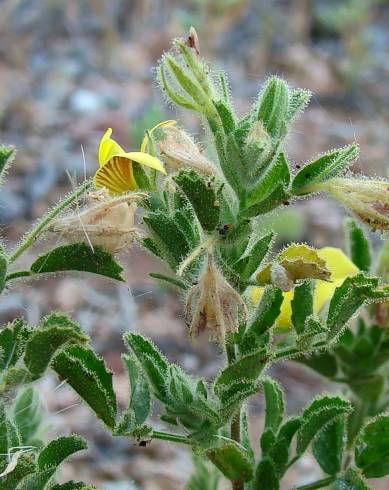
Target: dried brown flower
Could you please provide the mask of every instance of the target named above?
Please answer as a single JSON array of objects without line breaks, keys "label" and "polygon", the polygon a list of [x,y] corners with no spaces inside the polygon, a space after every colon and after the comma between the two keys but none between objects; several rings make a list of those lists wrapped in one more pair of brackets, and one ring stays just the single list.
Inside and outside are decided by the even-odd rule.
[{"label": "dried brown flower", "polygon": [[200,277],[199,282],[190,289],[187,299],[186,306],[186,310],[187,316],[190,320],[190,336],[195,337],[207,330],[209,331],[211,340],[215,340],[220,344],[224,344],[225,340],[226,334],[237,332],[239,327],[239,318],[240,314],[247,318],[247,309],[245,303],[242,298],[227,281],[219,271],[215,265],[212,253],[209,251],[207,264]]},{"label": "dried brown flower", "polygon": [[49,231],[59,234],[71,242],[86,241],[91,247],[95,246],[99,246],[111,253],[116,253],[130,245],[133,241],[141,236],[141,230],[135,226],[135,215],[137,207],[136,202],[145,197],[145,194],[140,192],[134,192],[117,197],[110,197],[105,189],[88,195],[89,204],[82,209],[76,211],[69,215],[55,220],[50,226]]}]

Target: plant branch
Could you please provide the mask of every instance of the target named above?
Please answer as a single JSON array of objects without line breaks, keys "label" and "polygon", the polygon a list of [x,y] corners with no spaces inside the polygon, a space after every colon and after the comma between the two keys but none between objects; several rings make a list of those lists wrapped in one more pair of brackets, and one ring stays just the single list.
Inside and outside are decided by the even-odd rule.
[{"label": "plant branch", "polygon": [[11,281],[11,280],[23,277],[28,277],[34,274],[30,271],[26,270],[21,270],[23,271],[18,271],[11,273],[6,276],[6,282]]},{"label": "plant branch", "polygon": [[336,480],[336,476],[331,476],[326,478],[325,478],[309,484],[297,487],[296,488],[295,486],[293,490],[313,490],[322,488],[326,487],[332,483]]},{"label": "plant branch", "polygon": [[169,433],[161,431],[153,431],[152,436],[153,439],[157,439],[169,441],[177,443],[187,444],[189,445],[191,444],[191,440],[186,436],[181,435],[177,434]]},{"label": "plant branch", "polygon": [[91,187],[92,181],[88,180],[76,189],[63,200],[61,201],[42,218],[37,224],[25,237],[20,244],[9,257],[9,263],[13,263],[21,255],[27,250],[42,233],[53,219],[80,197]]},{"label": "plant branch", "polygon": [[[286,360],[293,357],[300,355],[305,355],[310,353],[308,352],[303,351],[299,348],[294,346],[293,347],[289,347],[284,349],[281,349],[275,352],[273,357],[273,361],[277,361]],[[321,349],[327,346],[328,348],[328,343],[325,341],[321,341],[313,345],[311,351],[318,350],[316,349]]]},{"label": "plant branch", "polygon": [[[241,408],[240,408],[234,419],[232,420],[230,428],[230,438],[240,444],[241,434]],[[226,348],[226,355],[228,364],[232,364],[236,359],[235,344],[227,341],[225,348]],[[243,481],[239,480],[231,481],[232,485],[232,490],[244,490],[244,485]]]}]

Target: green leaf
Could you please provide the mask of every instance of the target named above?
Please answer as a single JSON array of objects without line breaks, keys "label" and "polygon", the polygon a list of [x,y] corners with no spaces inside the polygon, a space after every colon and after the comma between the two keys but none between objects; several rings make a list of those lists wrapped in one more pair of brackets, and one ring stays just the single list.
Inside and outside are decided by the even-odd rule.
[{"label": "green leaf", "polygon": [[21,443],[18,431],[17,430],[12,421],[9,420],[5,410],[4,403],[0,400],[0,472],[4,470],[8,463],[7,453],[12,448],[18,447]]},{"label": "green leaf", "polygon": [[79,326],[69,319],[67,324],[64,320],[66,317],[62,316],[57,324],[56,320],[59,316],[54,314],[52,318],[48,317],[42,327],[34,330],[26,344],[24,359],[25,364],[34,379],[38,379],[46,370],[55,354],[67,344],[88,343],[89,337],[82,333]]},{"label": "green leaf", "polygon": [[92,409],[96,414],[108,427],[113,428],[115,425],[116,409],[116,398],[112,384],[112,373],[108,371],[103,360],[99,357],[91,350],[78,345],[74,345],[59,353],[54,359],[52,363],[53,368],[80,396]]},{"label": "green leaf", "polygon": [[336,473],[340,472],[342,464],[342,458],[346,440],[346,434],[345,417],[339,417],[322,430],[315,439],[312,447],[313,453],[317,461],[324,472],[331,475],[335,475]]},{"label": "green leaf", "polygon": [[296,433],[302,425],[303,421],[301,417],[293,416],[294,417],[289,417],[286,422],[282,425],[279,431],[278,438],[279,439],[285,439],[289,445],[291,444],[292,440]]},{"label": "green leaf", "polygon": [[138,162],[132,161],[132,169],[134,178],[138,188],[141,190],[143,190],[147,191],[151,190],[151,186],[150,181],[146,172],[143,165],[139,164]]},{"label": "green leaf", "polygon": [[58,468],[60,464],[76,452],[87,449],[86,441],[77,435],[72,435],[68,436],[63,436],[50,442],[40,453],[37,460],[38,469],[41,471],[45,471],[50,469],[54,471]]},{"label": "green leaf", "polygon": [[332,353],[326,352],[319,352],[317,353],[313,353],[306,357],[299,357],[293,360],[295,361],[304,364],[323,376],[331,378],[335,376],[338,371],[338,367],[337,358]]},{"label": "green leaf", "polygon": [[168,362],[164,356],[160,352],[148,338],[136,333],[126,333],[123,338],[128,347],[130,348],[139,362],[147,376],[152,387],[155,395],[160,401],[166,401],[166,382],[168,371]]},{"label": "green leaf", "polygon": [[88,244],[81,243],[67,245],[61,246],[39,257],[31,266],[31,271],[35,273],[47,273],[67,271],[79,271],[92,273],[104,276],[120,281],[125,281],[122,276],[123,268],[114,258],[111,254],[99,247],[96,247],[92,250]]},{"label": "green leaf", "polygon": [[381,374],[377,373],[377,374],[362,376],[364,375],[359,375],[355,377],[351,377],[349,384],[352,391],[360,398],[366,400],[367,403],[371,403],[373,404],[377,402],[383,392],[385,386],[385,382],[384,378]]},{"label": "green leaf", "polygon": [[348,235],[349,249],[349,255],[354,264],[362,271],[369,272],[372,261],[369,239],[365,234],[363,229],[353,218],[348,218],[345,223],[346,229]]},{"label": "green leaf", "polygon": [[[290,181],[290,173],[287,159],[284,153],[280,152],[276,158],[274,158],[272,162],[249,193],[247,201],[248,206],[255,208],[266,200],[267,196],[272,196],[274,192],[278,193],[279,188],[286,189]],[[242,214],[249,216],[253,216],[252,212],[246,211]]]},{"label": "green leaf", "polygon": [[375,297],[375,290],[379,281],[375,278],[367,277],[362,273],[351,277],[346,278],[342,284],[336,289],[330,302],[327,319],[327,325],[329,332],[329,338],[332,339],[341,333],[343,327],[358,310],[363,304],[367,300]]},{"label": "green leaf", "polygon": [[362,471],[365,477],[370,478],[379,478],[389,474],[389,415],[382,414],[366,424],[358,435],[355,446],[355,463]]},{"label": "green leaf", "polygon": [[287,83],[283,80],[277,77],[271,77],[268,81],[261,96],[257,118],[262,121],[268,133],[275,139],[283,138],[286,134],[286,123],[289,106],[289,91]]},{"label": "green leaf", "polygon": [[353,468],[349,468],[345,473],[345,474],[336,479],[334,486],[334,490],[374,490],[367,483],[364,479],[358,472],[358,471]]},{"label": "green leaf", "polygon": [[270,459],[266,458],[260,461],[257,466],[255,472],[255,479],[253,485],[253,490],[279,490],[280,487],[276,469],[274,463]]},{"label": "green leaf", "polygon": [[22,319],[17,319],[0,330],[0,348],[1,352],[0,361],[0,370],[5,370],[15,365],[22,355],[23,355],[26,343],[32,331]]},{"label": "green leaf", "polygon": [[4,290],[6,283],[7,270],[8,264],[8,260],[6,251],[2,243],[0,243],[0,293]]},{"label": "green leaf", "polygon": [[171,405],[180,409],[190,407],[193,402],[194,398],[193,387],[193,383],[189,377],[179,366],[171,364],[168,368],[166,383],[170,400]]},{"label": "green leaf", "polygon": [[195,102],[202,110],[203,113],[205,109],[209,108],[209,100],[203,89],[196,79],[192,75],[190,72],[185,69],[170,55],[166,55],[164,58],[164,61],[171,71],[177,81],[182,88]]},{"label": "green leaf", "polygon": [[153,278],[167,283],[173,286],[183,290],[187,289],[187,286],[184,281],[183,281],[177,277],[168,276],[168,275],[160,273],[149,273],[149,276]]},{"label": "green leaf", "polygon": [[151,233],[153,241],[161,255],[167,262],[174,271],[177,268],[181,262],[191,251],[190,243],[184,233],[175,221],[163,211],[153,211],[143,218],[143,220]]},{"label": "green leaf", "polygon": [[248,280],[257,270],[266,256],[273,241],[274,233],[269,233],[269,234],[258,239],[249,249],[245,251],[242,257],[235,263],[233,267],[236,272],[240,274],[242,279]]},{"label": "green leaf", "polygon": [[53,475],[52,469],[48,469],[48,470],[27,475],[26,477],[22,479],[16,488],[16,490],[46,490],[47,486],[51,479]]},{"label": "green leaf", "polygon": [[175,87],[172,86],[169,82],[163,64],[160,64],[160,74],[162,85],[170,99],[177,105],[188,109],[196,111],[201,112],[201,108],[193,101],[192,101],[178,92]]},{"label": "green leaf", "polygon": [[290,94],[289,102],[289,106],[287,114],[287,121],[290,122],[300,113],[303,111],[308,104],[310,99],[312,95],[311,91],[304,89],[296,89],[292,91],[291,90]]},{"label": "green leaf", "polygon": [[266,376],[262,381],[266,405],[265,428],[271,428],[276,435],[283,420],[285,407],[283,390],[278,382]]},{"label": "green leaf", "polygon": [[272,286],[267,286],[259,304],[256,309],[243,337],[239,347],[242,352],[249,352],[258,347],[258,344],[262,335],[272,327],[280,313],[283,300],[283,294],[281,290]]},{"label": "green leaf", "polygon": [[3,180],[6,173],[9,167],[15,158],[16,152],[15,148],[12,146],[0,145],[0,185],[2,185]]},{"label": "green leaf", "polygon": [[128,406],[117,425],[116,432],[121,435],[131,435],[133,431],[143,425],[149,415],[151,408],[151,399],[148,381],[146,378],[138,361],[129,355],[123,355],[122,359],[127,368],[130,382],[130,398]]},{"label": "green leaf", "polygon": [[349,402],[337,396],[322,396],[312,402],[310,406],[303,412],[303,423],[300,428],[297,435],[297,446],[296,450],[298,455],[302,455],[316,436],[330,423],[338,417],[351,411],[351,406]]},{"label": "green leaf", "polygon": [[234,441],[229,441],[216,448],[209,449],[206,453],[207,456],[215,465],[229,480],[248,481],[253,478],[253,469],[252,464],[245,450],[244,450]]},{"label": "green leaf", "polygon": [[96,487],[82,482],[81,482],[70,481],[63,484],[59,484],[55,485],[50,489],[52,490],[98,490]]},{"label": "green leaf", "polygon": [[222,122],[223,128],[226,135],[228,135],[234,131],[236,123],[234,115],[232,111],[231,105],[224,100],[220,99],[214,102],[214,104]]},{"label": "green leaf", "polygon": [[43,419],[43,408],[40,399],[39,391],[32,387],[27,387],[20,391],[19,391],[13,407],[13,420],[20,434],[21,440],[24,445],[30,445],[37,433]]},{"label": "green leaf", "polygon": [[292,322],[296,332],[300,335],[304,333],[307,318],[313,314],[313,281],[304,281],[302,284],[298,285],[294,288],[294,296],[291,303],[292,309]]},{"label": "green leaf", "polygon": [[217,194],[211,182],[208,185],[204,178],[193,170],[188,171],[186,170],[180,172],[174,178],[174,180],[182,191],[186,196],[193,207],[201,225],[206,231],[212,231],[219,225],[220,211],[220,204],[218,203]]},{"label": "green leaf", "polygon": [[227,422],[229,421],[232,415],[235,415],[236,411],[240,408],[243,402],[251,396],[259,392],[260,388],[257,382],[246,380],[239,380],[223,386],[218,392],[217,394],[221,402],[220,412],[223,419]]},{"label": "green leaf", "polygon": [[295,194],[305,194],[304,188],[310,184],[326,181],[341,174],[358,158],[359,152],[359,148],[357,144],[353,144],[343,148],[329,151],[329,152],[322,155],[317,159],[305,165],[297,174],[293,180],[292,185],[292,192]]},{"label": "green leaf", "polygon": [[216,394],[220,393],[227,386],[234,382],[242,380],[245,381],[256,381],[259,375],[265,366],[267,361],[267,354],[264,349],[261,349],[251,354],[243,356],[238,360],[228,366],[219,374],[215,380],[214,387]]},{"label": "green leaf", "polygon": [[18,483],[24,478],[37,470],[31,454],[26,453],[19,456],[16,466],[11,472],[1,478],[1,490],[14,490],[18,487]]},{"label": "green leaf", "polygon": [[37,460],[37,472],[27,476],[22,480],[16,488],[16,490],[46,490],[47,486],[48,485],[60,464],[73,454],[87,448],[86,442],[78,436],[74,435],[64,436],[50,442],[40,453]]}]

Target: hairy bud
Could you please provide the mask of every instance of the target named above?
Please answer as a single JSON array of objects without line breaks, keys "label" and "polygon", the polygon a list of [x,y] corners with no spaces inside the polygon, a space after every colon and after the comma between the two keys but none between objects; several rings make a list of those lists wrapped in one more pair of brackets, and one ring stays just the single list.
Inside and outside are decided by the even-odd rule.
[{"label": "hairy bud", "polygon": [[202,153],[199,147],[189,135],[183,130],[173,126],[170,126],[163,129],[163,137],[158,143],[160,152],[165,158],[167,165],[176,170],[181,169],[193,169],[203,174],[210,175],[214,175],[215,171],[214,167]]}]

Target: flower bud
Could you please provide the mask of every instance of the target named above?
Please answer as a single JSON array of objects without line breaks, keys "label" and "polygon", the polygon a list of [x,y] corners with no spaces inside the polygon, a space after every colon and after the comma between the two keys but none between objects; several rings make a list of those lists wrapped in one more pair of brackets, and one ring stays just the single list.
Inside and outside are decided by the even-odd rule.
[{"label": "flower bud", "polygon": [[369,180],[341,178],[335,178],[327,181],[310,185],[311,191],[320,190],[324,190],[330,193],[348,209],[362,221],[372,228],[384,231],[389,230],[389,182],[381,180]]},{"label": "flower bud", "polygon": [[200,276],[198,284],[194,285],[189,292],[186,304],[186,309],[187,315],[190,319],[190,336],[197,336],[206,330],[209,330],[211,340],[216,340],[220,345],[225,343],[226,334],[237,332],[239,328],[239,317],[241,312],[247,318],[247,311],[246,306],[242,298],[227,281],[218,270],[215,265],[212,253],[208,252],[208,263]]},{"label": "flower bud", "polygon": [[108,191],[104,190],[89,195],[89,199],[92,203],[79,211],[78,210],[69,215],[54,221],[50,226],[49,230],[72,242],[86,241],[90,246],[98,246],[103,248],[110,253],[116,253],[125,248],[135,240],[141,236],[141,230],[135,227],[135,215],[137,207],[136,201],[145,197],[145,194],[138,192],[125,195],[119,197],[113,198],[108,195]]},{"label": "flower bud", "polygon": [[188,168],[193,169],[203,174],[210,175],[214,175],[215,171],[213,166],[201,152],[200,148],[188,134],[183,130],[173,126],[170,126],[163,129],[163,137],[158,144],[160,152],[165,158],[167,165],[176,170]]}]

